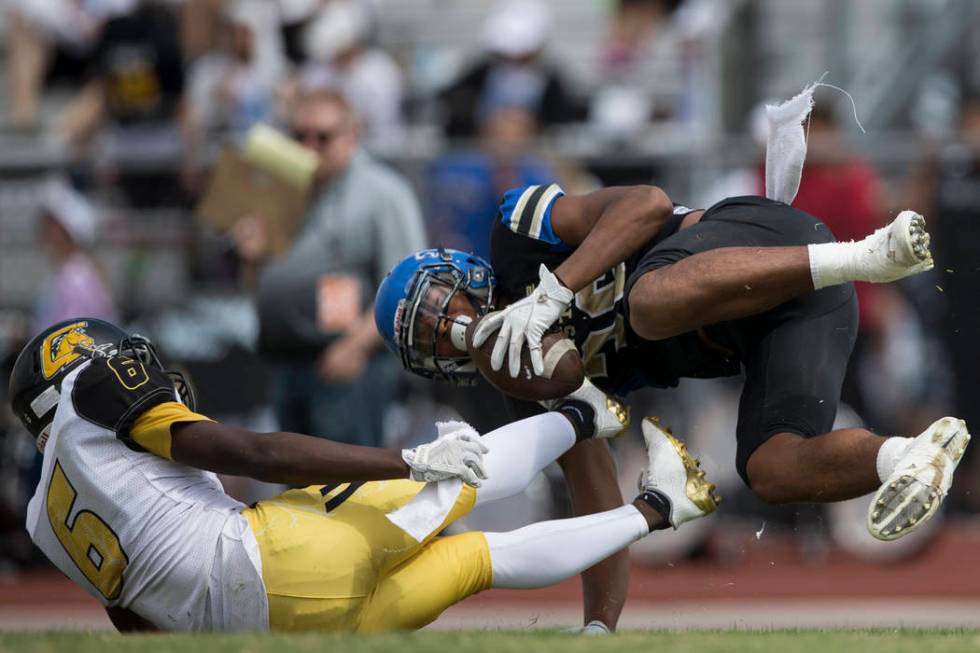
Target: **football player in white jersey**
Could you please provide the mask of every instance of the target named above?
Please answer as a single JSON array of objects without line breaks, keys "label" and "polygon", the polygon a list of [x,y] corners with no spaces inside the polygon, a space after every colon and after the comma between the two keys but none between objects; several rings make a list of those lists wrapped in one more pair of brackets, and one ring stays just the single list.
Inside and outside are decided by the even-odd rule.
[{"label": "football player in white jersey", "polygon": [[[718,502],[693,457],[654,421],[643,422],[652,465],[641,480],[640,496],[620,508],[579,518],[538,523],[507,533],[473,532],[438,538],[444,527],[479,504],[517,494],[543,468],[582,439],[617,435],[626,426],[626,413],[589,384],[547,413],[511,424],[481,437],[465,423],[440,423],[437,441],[402,451],[353,446],[291,433],[260,434],[214,422],[194,411],[193,395],[181,375],[166,371],[148,340],[96,319],[80,318],[50,326],[27,345],[15,364],[10,383],[13,410],[36,439],[43,456],[42,476],[28,507],[27,528],[34,542],[60,570],[100,601],[119,630],[242,630],[249,629],[374,631],[423,627],[453,603],[490,587],[536,588],[569,578],[653,531],[711,513]],[[314,484],[247,507],[226,495],[213,471],[292,485]]]}]

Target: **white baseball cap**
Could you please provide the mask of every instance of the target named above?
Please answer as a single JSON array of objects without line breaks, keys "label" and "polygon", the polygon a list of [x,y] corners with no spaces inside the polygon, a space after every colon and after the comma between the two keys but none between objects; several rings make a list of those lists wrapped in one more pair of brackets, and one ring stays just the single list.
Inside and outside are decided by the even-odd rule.
[{"label": "white baseball cap", "polygon": [[98,222],[95,210],[90,202],[82,195],[76,191],[62,178],[50,178],[41,188],[39,200],[39,208],[49,215],[65,229],[78,246],[88,246],[94,243],[96,237]]},{"label": "white baseball cap", "polygon": [[484,40],[487,47],[493,53],[511,57],[521,57],[532,53],[544,47],[550,33],[551,15],[546,5],[538,0],[510,0],[496,8],[488,17],[484,25]]},{"label": "white baseball cap", "polygon": [[371,17],[365,5],[354,0],[334,0],[318,11],[318,15],[305,29],[303,38],[308,56],[315,61],[330,62],[336,54],[353,46],[366,38],[371,31]]}]

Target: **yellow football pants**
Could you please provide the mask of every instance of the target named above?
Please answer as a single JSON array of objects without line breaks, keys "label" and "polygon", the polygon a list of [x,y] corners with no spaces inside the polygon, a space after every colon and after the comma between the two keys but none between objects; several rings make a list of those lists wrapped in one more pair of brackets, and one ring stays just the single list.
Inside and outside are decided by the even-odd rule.
[{"label": "yellow football pants", "polygon": [[400,480],[309,487],[290,491],[243,511],[258,541],[269,604],[269,626],[275,630],[322,630],[367,632],[419,628],[436,619],[449,606],[492,585],[492,571],[486,539],[482,533],[474,532],[448,537],[433,537],[446,525],[469,512],[475,503],[476,491],[464,484],[443,524],[421,543],[389,521],[386,515],[407,503],[426,485],[412,481]]}]

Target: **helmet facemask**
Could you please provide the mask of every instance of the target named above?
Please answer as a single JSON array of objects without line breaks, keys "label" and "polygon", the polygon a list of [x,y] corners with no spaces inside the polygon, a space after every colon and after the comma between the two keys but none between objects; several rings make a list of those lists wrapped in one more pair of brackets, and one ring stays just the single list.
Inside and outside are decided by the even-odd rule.
[{"label": "helmet facemask", "polygon": [[192,386],[186,376],[179,371],[167,369],[160,359],[152,342],[147,338],[138,334],[133,334],[119,343],[119,354],[133,358],[158,369],[167,375],[171,379],[180,402],[192,411],[196,410],[196,396]]},{"label": "helmet facemask", "polygon": [[471,288],[469,278],[456,269],[435,266],[420,270],[412,286],[412,291],[400,304],[396,315],[395,328],[403,365],[412,372],[428,378],[440,378],[461,385],[474,385],[477,381],[476,369],[466,349],[465,330],[470,323],[486,314],[492,302],[492,286],[488,284],[478,289]]},{"label": "helmet facemask", "polygon": [[184,374],[178,371],[167,369],[160,359],[152,342],[147,338],[138,334],[133,334],[121,339],[114,349],[105,345],[93,348],[81,346],[76,346],[75,351],[93,359],[119,355],[131,358],[161,371],[169,377],[173,384],[180,402],[193,412],[196,408],[196,396],[190,383]]}]

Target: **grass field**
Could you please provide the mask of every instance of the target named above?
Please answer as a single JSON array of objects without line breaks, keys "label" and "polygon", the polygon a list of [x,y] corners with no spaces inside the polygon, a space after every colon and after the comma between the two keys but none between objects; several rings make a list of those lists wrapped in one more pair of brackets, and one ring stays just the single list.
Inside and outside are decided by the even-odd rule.
[{"label": "grass field", "polygon": [[163,635],[125,636],[96,633],[0,633],[0,653],[41,652],[104,653],[108,651],[131,651],[135,653],[158,653],[177,651],[181,653],[265,653],[310,652],[377,653],[390,651],[400,653],[478,653],[484,651],[506,653],[600,653],[626,651],[641,653],[661,651],[672,653],[728,653],[759,652],[800,653],[804,652],[869,653],[884,651],[891,653],[948,653],[980,650],[980,630],[876,630],[854,631],[826,630],[785,630],[781,631],[730,631],[726,632],[630,631],[607,637],[578,637],[556,632],[471,631],[451,632],[429,632],[372,636],[248,634],[244,635]]}]

